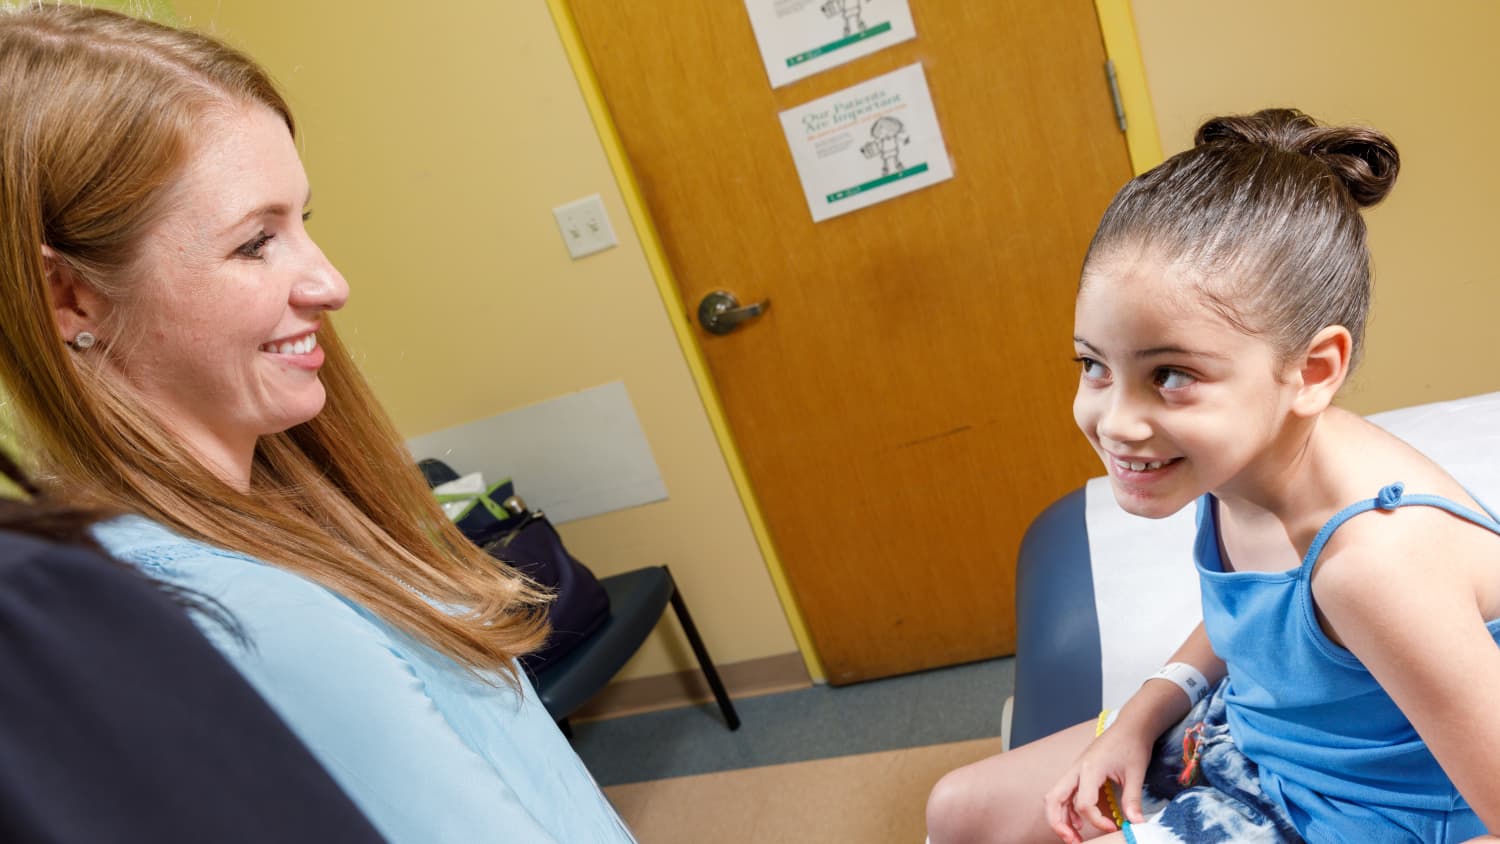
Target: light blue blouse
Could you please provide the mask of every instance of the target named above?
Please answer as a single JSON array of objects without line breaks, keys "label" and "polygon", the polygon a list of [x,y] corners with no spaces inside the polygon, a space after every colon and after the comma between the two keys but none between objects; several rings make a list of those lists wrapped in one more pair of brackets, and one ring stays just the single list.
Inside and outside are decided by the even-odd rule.
[{"label": "light blue blouse", "polygon": [[244,646],[216,624],[199,618],[200,628],[285,720],[384,836],[395,844],[507,842],[585,844],[635,841],[524,679],[519,695],[501,680],[485,683],[450,659],[320,585],[247,556],[184,538],[145,518],[128,516],[95,526],[96,537],[108,551],[160,581],[175,584],[217,600],[233,615],[249,641]]}]

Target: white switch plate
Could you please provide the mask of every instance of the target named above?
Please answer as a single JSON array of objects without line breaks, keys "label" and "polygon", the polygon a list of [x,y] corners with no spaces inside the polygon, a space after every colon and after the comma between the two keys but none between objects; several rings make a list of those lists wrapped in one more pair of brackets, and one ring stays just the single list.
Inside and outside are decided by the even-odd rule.
[{"label": "white switch plate", "polygon": [[598,252],[618,244],[600,196],[595,194],[555,208],[553,212],[570,255],[575,259]]}]

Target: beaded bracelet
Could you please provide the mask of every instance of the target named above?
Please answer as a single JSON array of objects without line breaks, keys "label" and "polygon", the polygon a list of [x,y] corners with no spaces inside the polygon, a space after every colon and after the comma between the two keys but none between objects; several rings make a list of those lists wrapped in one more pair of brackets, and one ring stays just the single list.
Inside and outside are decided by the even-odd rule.
[{"label": "beaded bracelet", "polygon": [[[1127,844],[1137,844],[1131,823],[1123,814],[1112,783],[1107,780],[1102,786],[1104,791],[1117,827],[1122,830]],[[1101,712],[1096,725],[1096,738],[1102,734],[1110,723],[1109,718],[1110,710],[1106,709]]]}]

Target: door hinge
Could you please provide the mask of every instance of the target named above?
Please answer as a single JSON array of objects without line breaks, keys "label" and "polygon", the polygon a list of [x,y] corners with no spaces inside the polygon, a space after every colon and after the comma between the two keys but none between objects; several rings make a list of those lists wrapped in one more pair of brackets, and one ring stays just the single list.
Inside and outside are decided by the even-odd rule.
[{"label": "door hinge", "polygon": [[1107,60],[1105,64],[1106,75],[1113,103],[1115,114],[1119,128],[1122,133],[1127,132],[1127,122],[1114,64],[1112,60]]}]

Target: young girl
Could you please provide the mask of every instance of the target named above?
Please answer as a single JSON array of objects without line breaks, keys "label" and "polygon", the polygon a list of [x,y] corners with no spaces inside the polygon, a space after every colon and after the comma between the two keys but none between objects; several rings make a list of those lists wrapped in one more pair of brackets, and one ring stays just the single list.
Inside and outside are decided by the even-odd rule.
[{"label": "young girl", "polygon": [[1130,513],[1156,518],[1198,502],[1197,558],[1205,619],[1170,661],[1116,713],[951,773],[936,786],[927,808],[932,844],[972,841],[1187,841],[1445,842],[1468,840],[1500,828],[1500,647],[1500,521],[1440,467],[1393,436],[1331,403],[1359,356],[1369,297],[1368,257],[1360,208],[1382,200],[1394,182],[1399,158],[1389,139],[1367,128],[1324,128],[1296,110],[1267,110],[1251,116],[1213,119],[1199,129],[1196,146],[1127,184],[1106,211],[1085,262],[1076,307],[1074,344],[1081,371],[1074,418],[1105,464],[1116,500]]}]

